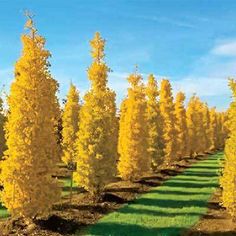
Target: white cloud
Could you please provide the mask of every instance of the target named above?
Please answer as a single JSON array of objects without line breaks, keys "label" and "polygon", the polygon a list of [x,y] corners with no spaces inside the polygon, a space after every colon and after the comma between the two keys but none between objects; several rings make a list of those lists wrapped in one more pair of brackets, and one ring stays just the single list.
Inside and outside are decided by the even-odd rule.
[{"label": "white cloud", "polygon": [[155,21],[161,23],[165,23],[179,27],[188,28],[195,28],[197,27],[193,24],[187,21],[176,19],[174,19],[169,17],[165,17],[149,16],[145,16],[139,15],[141,16],[135,16],[138,18],[151,21]]},{"label": "white cloud", "polygon": [[222,43],[214,47],[211,51],[211,53],[216,55],[223,56],[236,56],[236,40],[234,40],[234,41]]},{"label": "white cloud", "polygon": [[173,81],[172,82],[174,92],[181,91],[185,92],[186,96],[189,97],[195,93],[199,96],[201,97],[222,96],[227,95],[230,93],[228,87],[228,82],[227,78],[218,77],[198,77],[190,76],[179,80]]}]

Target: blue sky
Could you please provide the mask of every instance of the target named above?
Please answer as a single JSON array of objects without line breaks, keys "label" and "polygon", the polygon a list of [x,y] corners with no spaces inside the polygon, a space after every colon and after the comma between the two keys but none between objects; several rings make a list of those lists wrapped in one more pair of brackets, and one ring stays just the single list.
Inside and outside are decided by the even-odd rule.
[{"label": "blue sky", "polygon": [[117,102],[119,103],[126,93],[127,83],[126,78],[128,74],[134,71],[134,65],[138,63],[139,71],[146,78],[149,73],[155,74],[159,80],[163,77],[168,77],[173,85],[174,93],[179,90],[183,90],[189,98],[195,92],[211,106],[215,106],[220,110],[226,109],[230,101],[230,92],[227,86],[227,77],[236,75],[236,1],[232,0],[119,0],[56,0],[13,0],[0,0],[0,86],[5,84],[7,89],[13,78],[14,64],[20,55],[21,49],[20,35],[25,32],[23,28],[25,21],[23,13],[26,8],[35,14],[35,22],[40,34],[47,38],[47,48],[52,52],[51,65],[51,71],[54,77],[60,84],[60,100],[64,97],[71,81],[77,85],[83,95],[89,86],[86,74],[86,70],[91,63],[89,41],[98,30],[107,41],[106,50],[106,62],[113,71],[109,76],[109,84],[117,93]]}]

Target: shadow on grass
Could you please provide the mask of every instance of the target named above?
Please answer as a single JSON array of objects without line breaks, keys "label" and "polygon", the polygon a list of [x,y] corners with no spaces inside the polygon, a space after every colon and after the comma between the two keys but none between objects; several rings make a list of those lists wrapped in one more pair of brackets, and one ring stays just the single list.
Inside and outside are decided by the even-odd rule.
[{"label": "shadow on grass", "polygon": [[164,235],[175,236],[179,235],[181,231],[185,230],[185,228],[177,227],[168,227],[164,228],[160,227],[146,227],[134,224],[119,224],[110,222],[107,223],[99,222],[90,230],[88,235],[94,235],[99,236],[97,235],[104,236],[133,236],[145,236]]},{"label": "shadow on grass", "polygon": [[218,177],[218,173],[217,175],[214,171],[213,173],[209,172],[201,172],[189,171],[185,171],[184,174],[186,176],[202,177]]},{"label": "shadow on grass", "polygon": [[190,182],[195,181],[199,183],[200,181],[200,183],[209,182],[209,180],[204,178],[202,179],[201,179],[188,178],[187,176],[187,179],[184,175],[184,179],[182,176],[182,178],[180,177],[176,177],[175,176],[174,181],[192,181]]},{"label": "shadow on grass", "polygon": [[150,193],[158,193],[164,195],[162,194],[167,195],[190,195],[188,196],[197,195],[208,195],[208,193],[204,192],[199,192],[201,191],[196,192],[190,191],[192,192],[188,192],[173,190],[166,190],[154,189],[149,192]]},{"label": "shadow on grass", "polygon": [[183,182],[185,181],[180,182],[176,182],[174,181],[172,182],[168,182],[164,183],[163,187],[164,186],[172,187],[185,188],[205,188],[218,187],[218,184],[216,183],[197,183],[191,182],[193,183],[187,182]]},{"label": "shadow on grass", "polygon": [[187,214],[189,216],[200,216],[201,214],[196,212],[192,212],[188,213],[184,212],[171,212],[161,211],[145,209],[141,209],[125,207],[119,210],[120,213],[129,214],[136,214],[149,215],[163,217],[168,217],[185,216]]},{"label": "shadow on grass", "polygon": [[190,168],[195,170],[196,169],[206,170],[210,170],[213,171],[211,170],[215,171],[218,170],[218,167],[215,167],[211,166],[213,167],[209,166],[193,166]]},{"label": "shadow on grass", "polygon": [[131,203],[134,205],[152,206],[157,207],[157,206],[161,208],[170,208],[174,209],[179,208],[181,209],[185,207],[206,207],[208,203],[201,200],[184,200],[176,199],[178,200],[166,199],[168,200],[162,199],[157,199],[145,198],[141,198]]}]

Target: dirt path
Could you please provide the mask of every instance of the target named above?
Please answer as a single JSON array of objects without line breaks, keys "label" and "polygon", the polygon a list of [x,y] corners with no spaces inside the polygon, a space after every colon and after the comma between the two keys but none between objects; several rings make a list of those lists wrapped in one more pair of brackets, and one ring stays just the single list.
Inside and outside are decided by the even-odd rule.
[{"label": "dirt path", "polygon": [[152,190],[147,193],[142,195],[135,201],[126,205],[117,211],[107,215],[98,221],[98,223],[82,231],[78,231],[76,235],[101,235],[106,236],[110,235],[114,236],[127,235],[132,236],[165,235],[171,236],[180,235],[199,221],[200,217],[206,213],[208,209],[208,202],[218,185],[219,160],[223,157],[222,152],[211,156],[205,160],[200,161],[189,168],[182,173],[164,182],[161,186],[152,188]]}]

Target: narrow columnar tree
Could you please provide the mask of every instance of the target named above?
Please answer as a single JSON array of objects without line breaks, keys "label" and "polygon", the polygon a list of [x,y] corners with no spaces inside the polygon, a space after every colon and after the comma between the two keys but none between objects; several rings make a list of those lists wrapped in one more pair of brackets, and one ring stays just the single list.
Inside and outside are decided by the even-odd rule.
[{"label": "narrow columnar tree", "polygon": [[151,164],[151,160],[147,150],[148,148],[148,133],[147,129],[146,108],[146,103],[144,87],[142,81],[142,77],[135,73],[136,74],[131,74],[128,78],[130,85],[127,98],[122,102],[121,109],[120,125],[119,136],[119,149],[118,149],[120,156],[118,167],[119,172],[122,178],[126,180],[134,180],[142,176],[145,172],[149,171]]},{"label": "narrow columnar tree", "polygon": [[177,145],[176,154],[178,158],[183,157],[188,154],[188,133],[186,115],[186,111],[184,105],[185,95],[183,92],[179,92],[178,94],[177,92],[175,103],[175,112],[176,120],[175,124],[176,132],[176,139]]},{"label": "narrow columnar tree", "polygon": [[164,150],[164,161],[166,165],[168,165],[172,162],[176,160],[177,160],[176,150],[177,146],[176,139],[176,135],[175,122],[176,120],[174,112],[174,106],[171,85],[169,81],[170,80],[164,79],[161,81],[160,96],[160,111],[163,118],[163,130]]},{"label": "narrow columnar tree", "polygon": [[205,152],[206,140],[204,137],[205,137],[205,131],[203,121],[204,113],[203,115],[203,111],[204,103],[200,100],[199,96],[196,101],[197,117],[197,134],[196,134],[199,141],[198,140],[198,145],[196,151],[197,154],[203,154]]},{"label": "narrow columnar tree", "polygon": [[210,109],[210,141],[211,143],[210,150],[214,151],[217,147],[217,119],[216,108],[214,107]]},{"label": "narrow columnar tree", "polygon": [[0,99],[0,160],[2,159],[4,152],[6,149],[6,143],[5,134],[4,127],[6,120],[6,116],[4,112],[3,105],[3,101],[1,97]]},{"label": "narrow columnar tree", "polygon": [[74,162],[76,153],[76,144],[75,146],[76,136],[78,131],[79,119],[79,111],[80,107],[79,102],[79,94],[76,88],[72,83],[70,86],[62,116],[62,139],[63,155],[62,160],[67,164],[71,162]]},{"label": "narrow columnar tree", "polygon": [[187,119],[188,135],[188,147],[189,151],[188,151],[190,156],[194,156],[198,154],[203,151],[204,147],[203,148],[204,144],[202,142],[202,138],[204,134],[203,131],[203,126],[202,122],[203,118],[202,107],[203,105],[200,100],[196,95],[195,95],[190,98],[187,108],[186,115]]},{"label": "narrow columnar tree", "polygon": [[50,75],[48,59],[50,53],[44,48],[45,44],[45,39],[38,34],[30,17],[25,26],[29,29],[29,33],[22,36],[23,50],[20,58],[15,65],[15,79],[11,86],[8,101],[9,110],[6,128],[7,145],[8,149],[5,153],[4,161],[2,163],[1,179],[4,189],[1,194],[1,200],[13,216],[21,216],[27,218],[34,218],[40,215],[47,215],[51,209],[52,205],[60,199],[60,189],[56,179],[51,176],[55,173],[56,163],[58,159],[58,147],[55,127],[57,126],[59,108],[56,93],[58,89],[58,84]]},{"label": "narrow columnar tree", "polygon": [[210,126],[210,114],[209,109],[207,104],[205,103],[202,108],[203,110],[202,109],[203,114],[203,118],[202,122],[204,131],[204,136],[202,138],[204,145],[204,152],[205,152],[209,151],[211,146],[210,137],[210,131],[211,133]]},{"label": "narrow columnar tree", "polygon": [[235,221],[236,213],[236,144],[235,146],[236,140],[236,81],[232,79],[229,82],[233,95],[233,100],[230,105],[229,111],[228,112],[228,116],[227,127],[229,131],[229,137],[226,141],[225,148],[225,157],[223,173],[220,180],[221,187],[223,188],[222,195],[222,204],[228,211]]},{"label": "narrow columnar tree", "polygon": [[225,113],[223,112],[217,112],[217,140],[216,138],[217,145],[217,149],[222,149],[224,147],[225,137],[225,132],[224,134],[225,130],[224,126],[225,120]]},{"label": "narrow columnar tree", "polygon": [[80,111],[80,116],[79,129],[76,142],[77,150],[76,163],[77,161],[77,172],[75,172],[75,181],[86,189],[94,196],[99,196],[105,185],[110,182],[115,174],[116,167],[117,153],[118,121],[116,116],[115,93],[107,87],[109,69],[104,60],[105,55],[104,52],[105,40],[102,39],[99,33],[96,33],[94,39],[89,42],[92,48],[91,54],[93,59],[92,65],[88,68],[88,77],[91,82],[91,88],[84,97],[84,103]]},{"label": "narrow columnar tree", "polygon": [[160,110],[158,98],[159,93],[157,83],[154,76],[152,74],[148,77],[148,81],[146,89],[147,103],[147,113],[148,135],[148,152],[150,156],[152,165],[152,169],[154,170],[157,168],[159,164],[163,162],[163,135],[162,131],[163,125],[163,121],[160,112]]},{"label": "narrow columnar tree", "polygon": [[225,142],[226,138],[227,140],[228,134],[227,122],[228,120],[228,113],[226,112],[222,112],[221,115],[221,122],[222,128],[221,132],[222,132],[221,140],[222,148],[224,148]]}]

